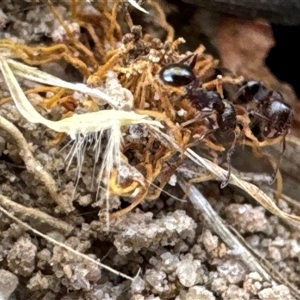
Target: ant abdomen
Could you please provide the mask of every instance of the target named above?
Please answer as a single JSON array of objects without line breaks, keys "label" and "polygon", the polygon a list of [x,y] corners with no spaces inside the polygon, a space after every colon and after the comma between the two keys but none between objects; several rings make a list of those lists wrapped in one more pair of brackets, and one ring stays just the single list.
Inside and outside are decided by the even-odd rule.
[{"label": "ant abdomen", "polygon": [[264,139],[273,139],[279,136],[285,136],[291,126],[292,116],[292,108],[284,102],[283,96],[279,92],[268,90],[261,81],[251,81],[245,82],[242,87],[241,87],[235,100],[236,103],[245,107],[252,119],[253,124],[259,122],[262,134]]},{"label": "ant abdomen", "polygon": [[[186,57],[180,61],[176,63],[169,64],[165,66],[160,70],[159,75],[160,78],[165,84],[177,87],[185,86],[197,81],[197,77],[194,72],[193,69],[196,63],[197,57],[197,55],[191,54]],[[192,59],[189,64],[184,64],[184,61],[185,62],[191,58],[192,56]]]},{"label": "ant abdomen", "polygon": [[164,67],[160,70],[159,76],[162,81],[166,84],[177,87],[184,86],[185,86],[196,80],[196,75],[195,75],[191,66],[180,63],[173,63],[175,64],[170,64]]}]

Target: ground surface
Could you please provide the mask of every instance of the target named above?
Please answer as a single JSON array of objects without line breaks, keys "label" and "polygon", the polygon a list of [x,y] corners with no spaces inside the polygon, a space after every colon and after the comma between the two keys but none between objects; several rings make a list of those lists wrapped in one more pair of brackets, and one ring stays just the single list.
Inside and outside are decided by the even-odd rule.
[{"label": "ground surface", "polygon": [[[0,116],[13,123],[27,142],[23,145],[54,180],[59,190],[59,196],[73,199],[74,210],[66,214],[59,209],[43,180],[40,171],[32,171],[25,162],[24,153],[15,137],[1,126],[0,139],[0,192],[0,205],[37,230],[60,242],[133,278],[138,274],[134,281],[127,280],[57,245],[28,230],[1,212],[0,222],[0,299],[148,299],[174,299],[178,300],[207,299],[300,299],[298,290],[300,283],[300,231],[270,213],[243,191],[230,185],[221,190],[219,182],[213,180],[195,184],[212,206],[216,213],[225,221],[222,226],[231,228],[231,234],[238,237],[239,244],[238,253],[232,250],[229,243],[213,231],[210,223],[189,200],[182,202],[171,196],[183,199],[185,192],[178,183],[180,177],[172,176],[157,200],[144,201],[135,209],[123,216],[111,221],[107,230],[105,199],[96,198],[96,190],[92,187],[94,160],[93,146],[87,149],[81,171],[81,176],[76,189],[74,188],[78,165],[74,158],[68,167],[67,157],[70,152],[69,138],[65,137],[60,143],[52,142],[58,140],[57,133],[42,125],[29,122],[21,115],[13,102],[10,101],[0,106]],[[0,37],[32,45],[54,43],[59,24],[47,5],[39,1],[16,2],[6,0],[0,2],[4,14],[0,14]],[[272,197],[272,192],[262,176],[255,179],[253,174],[269,174],[273,171],[264,160],[253,156],[248,149],[238,147],[232,161],[235,168],[252,175],[251,179]],[[297,138],[288,140],[287,150],[281,163],[285,185],[284,193],[297,200],[298,170],[296,157],[300,150]],[[49,119],[59,118],[65,114],[68,106],[58,105],[48,108],[40,104],[42,96],[50,99],[51,95],[30,94],[29,99],[42,115]],[[293,92],[288,86],[279,83],[266,69],[260,69],[261,73],[249,72],[243,61],[244,71],[242,75],[268,81],[269,86],[276,85],[288,98],[288,102],[293,103]],[[81,74],[58,63],[41,67],[71,81],[81,81]],[[146,32],[162,38],[165,32],[154,19],[148,16],[143,25]],[[277,202],[278,207],[286,213],[299,215],[297,204],[285,196]],[[117,210],[129,206],[130,197],[111,196],[109,208]],[[65,21],[70,18],[69,1],[57,1],[53,4]],[[240,254],[250,248],[257,265],[263,266],[265,271],[261,272]],[[185,161],[180,172],[188,177],[195,166],[189,161]],[[145,141],[144,132],[136,133],[137,137],[130,141],[136,148]],[[1,77],[0,86],[1,99],[10,96]],[[144,15],[134,10],[132,14],[136,23],[143,22]],[[220,53],[230,69],[229,48]],[[218,38],[222,49],[222,35],[231,24],[228,20]],[[24,90],[35,87],[31,82],[22,80]],[[177,8],[163,4],[167,15]],[[85,34],[83,30],[77,30],[75,25],[75,34]],[[184,31],[189,32],[192,28],[184,24]],[[161,149],[153,142],[153,150]],[[131,154],[129,150],[126,154],[129,160]],[[108,142],[105,136],[102,144]],[[273,148],[273,155],[279,155]],[[19,209],[14,203],[22,205]],[[26,211],[24,207],[34,209]],[[257,32],[256,39],[261,38]],[[234,71],[239,72],[238,66]]]}]

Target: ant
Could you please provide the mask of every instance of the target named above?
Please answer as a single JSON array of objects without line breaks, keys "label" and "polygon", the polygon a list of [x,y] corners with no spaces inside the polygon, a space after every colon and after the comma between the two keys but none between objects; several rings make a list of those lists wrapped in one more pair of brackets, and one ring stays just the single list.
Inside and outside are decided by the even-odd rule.
[{"label": "ant", "polygon": [[261,134],[263,139],[274,139],[282,135],[282,148],[278,162],[272,177],[275,179],[280,161],[286,147],[285,138],[292,124],[293,112],[291,106],[284,102],[282,94],[277,91],[267,89],[261,81],[255,81],[251,80],[244,83],[236,96],[235,102],[244,106],[246,105],[246,109],[249,114],[253,116],[255,121],[259,121]]},{"label": "ant", "polygon": [[293,113],[291,106],[284,102],[283,96],[279,92],[267,90],[263,83],[259,81],[249,81],[244,83],[244,84],[238,93],[237,102],[239,103],[248,105],[249,104],[254,103],[254,108],[248,112],[259,118],[263,121],[262,132],[263,137],[267,139],[273,139],[281,136],[285,137],[287,135],[288,131],[291,126]]},{"label": "ant", "polygon": [[[160,78],[165,84],[177,87],[185,86],[186,92],[184,96],[189,99],[193,107],[195,107],[198,111],[202,111],[208,109],[211,111],[215,111],[216,115],[216,123],[221,133],[234,133],[234,139],[231,147],[227,152],[228,173],[225,179],[221,184],[221,188],[223,188],[228,184],[231,173],[231,158],[236,142],[237,136],[235,130],[237,125],[236,112],[232,103],[222,98],[218,92],[208,90],[202,87],[202,84],[199,77],[193,71],[198,56],[193,54],[188,56],[179,62],[170,64],[165,66],[160,70],[159,75]],[[184,64],[184,62],[194,56],[190,64]]]}]

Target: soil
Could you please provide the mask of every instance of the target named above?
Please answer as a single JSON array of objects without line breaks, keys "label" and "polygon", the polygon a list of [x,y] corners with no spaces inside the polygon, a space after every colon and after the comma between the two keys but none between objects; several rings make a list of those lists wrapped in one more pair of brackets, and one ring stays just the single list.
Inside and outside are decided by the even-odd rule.
[{"label": "soil", "polygon": [[[297,157],[299,152],[298,128],[296,122],[287,138],[287,148],[280,162],[284,184],[282,196],[275,200],[276,184],[268,185],[273,170],[268,160],[254,155],[249,147],[237,146],[232,157],[234,175],[253,183],[279,207],[280,213],[268,210],[272,205],[257,202],[257,194],[249,192],[231,181],[224,189],[220,187],[221,179],[216,177],[196,183],[189,189],[185,182],[199,174],[207,176],[207,170],[198,167],[190,158],[181,159],[181,153],[171,155],[167,146],[153,134],[149,139],[151,131],[139,125],[130,125],[123,134],[124,154],[132,167],[146,164],[145,148],[158,162],[151,166],[151,174],[157,172],[150,181],[162,187],[163,191],[149,185],[147,197],[139,205],[122,216],[115,213],[129,206],[139,196],[142,189],[125,190],[136,182],[140,183],[139,174],[148,175],[147,167],[137,174],[129,166],[119,169],[120,182],[111,182],[111,195],[99,187],[93,168],[100,169],[106,147],[111,139],[106,133],[94,140],[78,140],[74,150],[71,137],[26,119],[12,100],[4,100],[10,95],[2,75],[0,81],[0,179],[0,299],[23,300],[128,299],[143,300],[174,299],[178,300],[207,299],[240,299],[281,300],[300,299],[300,221],[292,218],[280,218],[284,213],[293,216],[299,215],[299,182]],[[142,6],[149,11],[149,16],[128,5],[134,24],[143,26],[143,38],[139,26],[129,29],[129,22],[121,5],[114,17],[112,4],[105,6],[109,11],[102,11],[98,1],[77,3],[77,19],[72,16],[72,1],[53,1],[54,9],[68,25],[73,35],[91,48],[96,47],[89,39],[87,23],[95,29],[105,53],[113,53],[100,66],[105,65],[107,70],[94,69],[88,80],[81,67],[66,58],[36,65],[42,70],[70,82],[94,83],[96,71],[105,73],[117,66],[113,71],[122,73],[122,68],[112,58],[117,47],[135,42],[132,52],[128,52],[128,65],[152,56],[154,67],[156,55],[161,49],[175,57],[182,58],[174,45],[165,41],[174,27],[176,36],[180,34],[188,42],[179,46],[181,52],[199,50],[199,45],[207,42],[208,53],[199,56],[200,63],[208,63],[214,69],[218,64],[212,55],[222,58],[221,64],[235,74],[234,78],[243,75],[246,79],[263,80],[268,88],[279,90],[290,105],[295,105],[295,120],[298,112],[295,93],[288,84],[280,82],[265,65],[264,59],[275,43],[270,25],[265,21],[258,23],[226,17],[220,23],[205,16],[207,28],[194,38],[185,35],[196,31],[195,16],[190,21],[185,15],[183,24],[174,18],[180,8],[191,9],[188,4],[169,4],[163,1],[151,1]],[[47,47],[60,43],[68,45],[66,34],[56,16],[43,0],[29,1],[0,0],[0,56],[8,46],[7,40],[29,46]],[[57,121],[74,114],[90,113],[106,106],[79,93],[67,93],[63,103],[55,100],[58,90],[29,93],[28,98],[40,115],[50,120]],[[130,97],[113,74],[109,72],[101,82],[101,89],[112,97]],[[225,156],[199,143],[193,150],[213,163],[228,167]],[[181,113],[177,108],[151,103],[147,100],[148,94],[143,108],[159,112],[162,106],[167,116]],[[281,144],[277,143],[262,152],[278,159],[281,149]],[[112,22],[116,22],[112,41],[100,39]],[[24,91],[36,88],[39,84],[17,77]],[[250,53],[243,52],[244,40],[240,36],[252,38]],[[143,92],[134,94],[135,108],[141,108]],[[27,60],[9,45],[14,51],[11,57],[26,64],[31,57]],[[138,78],[147,73],[147,68],[141,68]],[[167,92],[173,97],[179,91],[175,89]],[[101,61],[101,49],[94,56]],[[162,24],[166,17],[173,25]],[[66,199],[71,202],[64,206],[59,204]],[[233,27],[237,27],[234,37],[230,35]],[[206,82],[212,79],[212,74],[208,72]],[[115,217],[108,220],[107,215],[113,212]],[[69,158],[73,150],[78,158]],[[154,52],[148,50],[147,38]],[[115,270],[113,273],[98,262]],[[95,155],[95,143],[100,155]],[[203,132],[198,127],[198,137]]]}]

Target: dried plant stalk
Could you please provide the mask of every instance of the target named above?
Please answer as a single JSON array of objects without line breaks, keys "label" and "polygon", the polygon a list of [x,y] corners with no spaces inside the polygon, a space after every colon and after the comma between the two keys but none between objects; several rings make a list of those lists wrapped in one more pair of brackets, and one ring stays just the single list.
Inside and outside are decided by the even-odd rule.
[{"label": "dried plant stalk", "polygon": [[[270,197],[260,189],[256,186],[252,184],[238,178],[232,173],[229,180],[229,184],[232,184],[240,188],[252,197],[271,213],[283,219],[292,225],[299,229],[300,229],[300,217],[292,214],[288,214],[278,208],[278,207]],[[189,148],[183,153],[197,165],[203,168],[211,173],[217,181],[218,180],[223,181],[227,175],[227,171],[223,169],[216,164],[200,156]],[[169,143],[173,148],[181,152],[181,148],[176,143],[173,138],[161,132],[156,135],[159,139],[163,139]]]},{"label": "dried plant stalk", "polygon": [[19,224],[26,228],[26,229],[31,231],[37,235],[43,238],[49,242],[62,248],[68,251],[68,252],[72,253],[81,258],[90,261],[116,275],[128,280],[132,281],[137,277],[131,277],[123,273],[117,271],[104,264],[103,264],[87,255],[80,252],[60,242],[59,242],[52,238],[46,235],[41,233],[40,231],[36,230],[27,224],[23,222],[17,218],[12,214],[2,207],[0,205],[0,211],[2,212],[14,221]]},{"label": "dried plant stalk", "polygon": [[[265,208],[270,212],[279,217],[285,220],[300,230],[300,217],[294,215],[288,214],[279,209],[272,199],[260,189],[256,186],[252,184],[242,180],[238,178],[232,174],[230,178],[229,183],[234,185],[240,188],[251,196]],[[214,175],[216,180],[224,180],[226,177],[227,171],[226,171],[217,165],[210,161],[197,155],[195,152],[190,149],[187,149],[186,154],[190,159],[198,165],[203,167]]]},{"label": "dried plant stalk", "polygon": [[11,135],[15,141],[20,151],[20,154],[25,164],[28,171],[38,177],[45,185],[49,193],[53,199],[61,209],[65,212],[71,212],[74,208],[70,199],[67,199],[58,193],[58,189],[55,180],[51,176],[38,161],[36,161],[30,150],[30,148],[27,142],[20,131],[10,122],[1,116],[0,117],[0,127]]},{"label": "dried plant stalk", "polygon": [[[280,284],[284,284],[289,287],[293,295],[296,299],[300,299],[298,290],[287,280],[280,273],[275,271],[271,264],[257,255],[246,243],[236,230],[230,226],[226,225],[223,221],[211,206],[207,199],[206,199],[196,187],[191,186],[188,193],[188,196],[194,207],[194,208],[200,212],[208,225],[222,240],[231,250],[234,255],[238,256],[251,271],[257,272],[266,280],[271,282],[275,279]],[[180,179],[179,183],[182,189],[185,191],[187,184],[184,180]]]},{"label": "dried plant stalk", "polygon": [[61,231],[68,235],[73,231],[74,227],[71,225],[57,218],[51,216],[37,209],[33,208],[29,208],[17,203],[2,195],[0,195],[0,204],[3,208],[8,209],[12,211],[20,216],[19,218],[22,220],[26,219],[37,220],[42,223],[47,224],[53,228],[57,230]]},{"label": "dried plant stalk", "polygon": [[96,89],[93,89],[83,84],[73,84],[62,80],[56,77],[28,66],[1,58],[0,61],[0,66],[5,79],[10,91],[12,97],[21,114],[30,122],[39,123],[43,124],[52,129],[59,132],[64,132],[72,136],[79,133],[83,133],[85,134],[109,129],[115,124],[119,124],[119,126],[134,124],[146,124],[156,126],[161,128],[162,126],[160,122],[147,119],[148,115],[141,115],[132,111],[116,110],[108,110],[85,114],[83,115],[74,115],[71,117],[56,122],[45,119],[38,113],[28,100],[26,96],[15,78],[14,73],[25,78],[46,84],[50,84],[78,91],[103,100],[114,106],[118,106],[118,104],[104,93]]},{"label": "dried plant stalk", "polygon": [[[250,270],[258,272],[262,276],[268,281],[270,281],[273,279],[259,263],[256,259],[240,242],[230,231],[225,225],[222,220],[214,210],[209,203],[196,187],[191,186],[189,191],[188,196],[192,203],[195,209],[201,212],[205,220],[208,224],[210,228],[214,230],[214,231],[222,240],[233,252],[234,254],[239,256],[242,260],[249,268]],[[181,179],[179,183],[184,192],[187,184]]]}]

